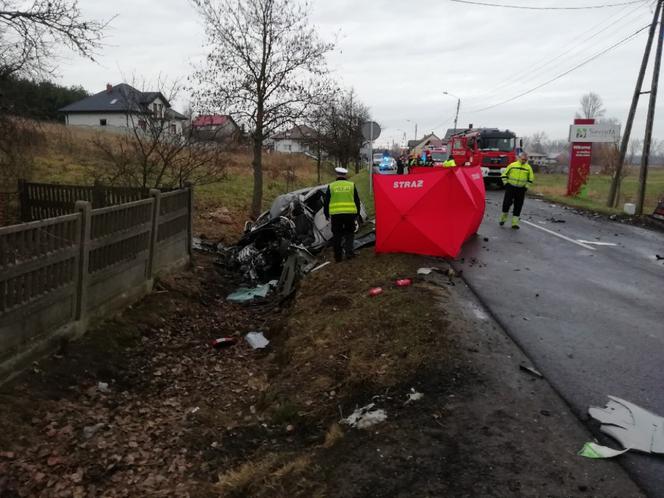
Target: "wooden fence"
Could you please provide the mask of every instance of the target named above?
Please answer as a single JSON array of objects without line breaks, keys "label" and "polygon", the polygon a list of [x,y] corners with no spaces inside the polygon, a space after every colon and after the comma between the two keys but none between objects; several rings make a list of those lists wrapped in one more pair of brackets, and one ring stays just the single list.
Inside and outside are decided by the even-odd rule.
[{"label": "wooden fence", "polygon": [[91,201],[74,201],[74,212],[53,218],[0,228],[0,380],[9,378],[19,365],[52,346],[63,337],[76,337],[85,331],[91,319],[106,315],[123,307],[141,297],[151,290],[154,277],[191,261],[192,189],[184,189],[165,193],[151,189],[148,198],[93,210]]},{"label": "wooden fence", "polygon": [[149,198],[150,189],[127,187],[109,187],[96,184],[92,186],[54,184],[42,183],[35,183],[19,180],[18,185],[18,192],[21,210],[21,221],[26,222],[55,217],[75,212],[76,201],[87,201],[91,203],[93,209],[97,209]]}]

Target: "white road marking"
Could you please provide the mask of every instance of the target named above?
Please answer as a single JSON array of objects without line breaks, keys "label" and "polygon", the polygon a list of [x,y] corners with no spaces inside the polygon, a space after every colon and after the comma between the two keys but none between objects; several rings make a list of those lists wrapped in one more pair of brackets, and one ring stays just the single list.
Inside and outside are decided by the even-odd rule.
[{"label": "white road marking", "polygon": [[589,250],[596,251],[596,248],[579,241],[573,239],[533,223],[523,220],[522,219],[522,223],[523,223],[543,231],[562,239]]},{"label": "white road marking", "polygon": [[602,246],[607,246],[614,247],[618,245],[614,243],[602,242],[592,241],[578,240],[578,242],[591,245]]}]

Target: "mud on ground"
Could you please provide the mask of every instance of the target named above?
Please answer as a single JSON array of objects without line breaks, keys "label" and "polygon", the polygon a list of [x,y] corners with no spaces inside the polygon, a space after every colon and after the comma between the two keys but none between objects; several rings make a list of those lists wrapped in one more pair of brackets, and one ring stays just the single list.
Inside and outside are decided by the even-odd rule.
[{"label": "mud on ground", "polygon": [[[277,306],[242,307],[226,303],[225,297],[238,283],[214,266],[211,257],[200,255],[193,270],[161,281],[153,294],[119,316],[100,325],[81,341],[64,345],[57,354],[36,364],[12,384],[0,388],[0,496],[297,496],[310,497],[411,496],[639,496],[615,464],[582,460],[574,455],[585,435],[543,381],[520,377],[514,346],[491,327],[473,322],[463,310],[467,303],[458,299],[460,280],[441,276],[400,289],[392,283],[399,277],[414,276],[423,259],[409,256],[375,256],[368,250],[353,262],[328,266],[304,280],[294,301]],[[387,420],[366,430],[351,428],[339,422],[357,408],[372,403],[386,412]],[[272,342],[267,352],[252,351],[241,336],[255,330],[264,332]],[[236,335],[239,344],[221,351],[210,348],[210,339]],[[368,288],[381,285],[386,292],[375,298],[367,297]],[[413,393],[422,393],[421,399],[408,401]]]}]

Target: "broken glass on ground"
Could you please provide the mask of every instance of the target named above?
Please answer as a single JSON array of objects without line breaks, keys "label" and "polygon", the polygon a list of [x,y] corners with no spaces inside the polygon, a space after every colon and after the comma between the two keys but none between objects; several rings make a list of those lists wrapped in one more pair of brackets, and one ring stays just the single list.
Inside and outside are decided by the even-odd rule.
[{"label": "broken glass on ground", "polygon": [[609,400],[604,408],[592,407],[587,410],[590,416],[601,423],[601,431],[618,441],[626,450],[634,450],[646,453],[664,454],[664,418],[628,401],[612,396],[608,396]]}]

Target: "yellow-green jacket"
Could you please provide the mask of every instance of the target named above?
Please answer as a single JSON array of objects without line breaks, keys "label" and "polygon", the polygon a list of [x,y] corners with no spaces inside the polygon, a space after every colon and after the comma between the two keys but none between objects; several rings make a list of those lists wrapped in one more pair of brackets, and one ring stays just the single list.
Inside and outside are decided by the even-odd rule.
[{"label": "yellow-green jacket", "polygon": [[324,200],[324,213],[327,218],[331,215],[346,214],[358,214],[360,211],[360,200],[354,183],[342,178],[338,178],[337,180],[329,184]]},{"label": "yellow-green jacket", "polygon": [[449,168],[456,167],[456,163],[454,159],[452,158],[451,158],[444,162],[443,163],[443,167],[445,168]]},{"label": "yellow-green jacket", "polygon": [[531,165],[527,163],[523,164],[518,161],[510,164],[501,175],[504,184],[508,184],[517,187],[523,187],[528,188],[534,181],[534,174]]}]

